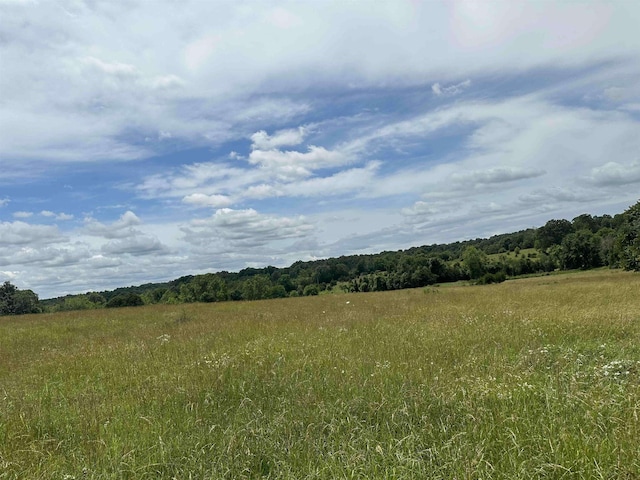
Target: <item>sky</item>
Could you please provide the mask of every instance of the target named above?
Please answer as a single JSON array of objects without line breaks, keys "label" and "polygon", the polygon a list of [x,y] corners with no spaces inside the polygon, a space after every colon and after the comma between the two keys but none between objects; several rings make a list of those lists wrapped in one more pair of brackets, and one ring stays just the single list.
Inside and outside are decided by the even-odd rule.
[{"label": "sky", "polygon": [[296,261],[383,251],[490,236],[543,225],[548,219],[620,213],[640,199],[640,1],[357,1],[51,0],[0,0],[0,280],[34,290],[41,298],[170,280],[185,275],[271,265],[285,267]]}]

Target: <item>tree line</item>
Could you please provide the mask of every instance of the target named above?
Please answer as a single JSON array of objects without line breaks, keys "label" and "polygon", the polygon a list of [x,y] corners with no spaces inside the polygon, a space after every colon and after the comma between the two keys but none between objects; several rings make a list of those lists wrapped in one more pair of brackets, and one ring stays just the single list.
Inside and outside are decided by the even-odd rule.
[{"label": "tree line", "polygon": [[144,305],[251,300],[316,295],[328,292],[364,292],[403,289],[464,280],[482,284],[500,282],[510,277],[563,270],[609,267],[640,271],[640,201],[621,214],[597,216],[583,214],[571,220],[551,219],[542,227],[480,239],[444,244],[428,245],[397,251],[365,255],[353,255],[306,262],[298,261],[288,267],[247,268],[236,272],[223,272],[185,276],[166,283],[155,283],[38,301],[37,295],[29,290],[20,291],[7,281],[0,290],[0,314],[15,314]]}]

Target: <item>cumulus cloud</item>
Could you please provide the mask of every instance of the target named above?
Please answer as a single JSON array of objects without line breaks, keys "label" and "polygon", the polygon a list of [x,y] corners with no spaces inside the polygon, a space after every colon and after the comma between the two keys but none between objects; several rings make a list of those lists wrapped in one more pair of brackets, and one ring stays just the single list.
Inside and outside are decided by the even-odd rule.
[{"label": "cumulus cloud", "polygon": [[33,216],[33,212],[23,211],[17,211],[13,213],[13,216],[16,218],[20,218],[24,219],[29,218]]},{"label": "cumulus cloud", "polygon": [[196,193],[185,196],[182,201],[185,203],[194,205],[199,206],[204,206],[217,208],[224,207],[231,205],[232,203],[231,199],[227,196],[223,195],[208,195],[199,193]]},{"label": "cumulus cloud", "polygon": [[140,235],[133,237],[109,241],[109,242],[102,246],[102,251],[108,254],[115,255],[128,254],[136,256],[164,253],[169,251],[158,239],[147,235]]},{"label": "cumulus cloud", "polygon": [[288,146],[297,145],[303,142],[307,130],[303,127],[299,127],[296,129],[281,130],[277,132],[272,136],[268,135],[266,131],[262,130],[251,135],[252,146],[250,147],[255,150],[267,150],[276,149],[283,146]]},{"label": "cumulus cloud", "polygon": [[586,177],[589,182],[599,186],[613,187],[640,183],[640,160],[626,164],[622,164],[617,162],[608,162],[600,166],[592,168],[590,175]]},{"label": "cumulus cloud", "polygon": [[377,182],[376,174],[383,162],[373,161],[360,168],[354,168],[340,171],[332,175],[324,177],[317,177],[290,183],[281,187],[279,194],[294,197],[323,197],[348,194],[357,196],[358,192],[366,191],[372,182]]},{"label": "cumulus cloud", "polygon": [[19,245],[39,245],[59,242],[64,239],[57,227],[44,225],[33,225],[20,221],[14,222],[4,222],[0,223],[0,247]]},{"label": "cumulus cloud", "polygon": [[308,147],[308,152],[269,150],[253,150],[249,156],[248,162],[253,165],[257,165],[271,176],[282,181],[292,181],[310,176],[314,170],[342,165],[349,161],[345,155],[337,151],[331,151],[324,148],[312,145]]},{"label": "cumulus cloud", "polygon": [[[0,183],[10,184],[11,212],[33,210],[33,191],[50,201],[42,212],[0,225],[0,254],[3,268],[46,292],[103,288],[191,273],[196,269],[237,268],[341,253],[376,251],[530,226],[577,210],[628,205],[635,189],[615,187],[638,184],[639,37],[640,7],[596,1],[589,4],[508,2],[333,2],[318,6],[303,2],[280,4],[157,0],[135,6],[113,1],[108,8],[85,2],[0,3],[3,106],[0,110]],[[136,206],[119,218],[101,217],[103,202]],[[184,206],[216,209],[208,219],[193,218],[198,210]],[[52,193],[50,185],[66,183],[74,188]],[[58,226],[31,225],[34,217]],[[61,221],[86,217],[82,225]],[[152,211],[154,225],[141,221]],[[141,161],[139,166],[123,165],[123,161]],[[89,176],[96,185],[81,185]],[[338,211],[341,220],[328,219]],[[81,170],[69,162],[83,162]]]},{"label": "cumulus cloud", "polygon": [[61,220],[65,221],[67,220],[71,220],[75,218],[73,214],[67,214],[62,212],[57,214],[51,211],[46,210],[42,210],[39,215],[49,218],[54,218],[57,220]]},{"label": "cumulus cloud", "polygon": [[[82,3],[44,4],[36,8],[19,3],[1,5],[4,36],[12,40],[1,45],[3,62],[2,90],[9,101],[3,107],[1,153],[31,158],[82,159],[126,158],[133,159],[156,151],[124,140],[134,124],[147,131],[171,131],[176,138],[207,144],[207,134],[217,141],[236,134],[238,125],[256,125],[256,119],[283,118],[278,106],[289,102],[295,111],[295,96],[313,89],[347,84],[365,86],[415,84],[434,77],[453,78],[463,65],[470,75],[486,72],[523,71],[560,63],[568,66],[617,57],[637,51],[640,41],[623,33],[633,30],[639,17],[637,6],[621,8],[607,2],[593,2],[588,10],[573,4],[535,4],[506,2],[477,9],[468,2],[434,3],[332,3],[320,9],[303,2],[276,7],[269,3],[246,6],[232,3],[187,1],[179,6],[169,0],[138,4],[136,10],[116,3],[108,11]],[[470,85],[468,80],[456,83],[432,83],[434,92],[441,95],[457,93]],[[277,148],[278,133],[262,139]],[[358,20],[358,36],[347,27]],[[259,113],[254,107],[263,101],[267,106]],[[183,108],[187,105],[207,105],[202,109]],[[301,134],[290,132],[292,142]],[[47,82],[41,81],[43,71],[47,72]],[[24,63],[26,53],[32,61]]]},{"label": "cumulus cloud", "polygon": [[133,227],[141,225],[141,221],[132,211],[127,211],[117,220],[109,224],[102,223],[90,217],[85,219],[84,232],[89,235],[110,239],[130,237],[140,232]]},{"label": "cumulus cloud", "polygon": [[105,256],[102,254],[95,254],[88,257],[87,262],[92,269],[100,269],[117,267],[121,265],[122,261],[117,257],[113,257]]},{"label": "cumulus cloud", "polygon": [[224,240],[232,247],[260,247],[272,242],[288,239],[304,237],[310,234],[314,228],[303,216],[289,217],[259,214],[255,209],[236,210],[224,208],[217,210],[210,218],[192,220],[188,226],[183,228],[186,241],[197,244],[206,244]]},{"label": "cumulus cloud", "polygon": [[421,217],[432,217],[449,213],[453,210],[457,209],[458,205],[454,204],[428,202],[422,201],[417,201],[412,206],[401,209],[401,213],[405,216],[410,218]]},{"label": "cumulus cloud", "polygon": [[224,195],[220,192],[233,192],[238,188],[243,188],[254,182],[259,181],[262,177],[259,173],[250,171],[222,162],[203,162],[183,166],[164,173],[152,175],[145,178],[135,188],[143,198],[184,198],[194,194],[211,195]]},{"label": "cumulus cloud", "polygon": [[88,250],[85,245],[69,244],[59,244],[55,246],[31,244],[32,245],[25,245],[4,254],[0,255],[0,265],[19,265],[21,269],[27,267],[44,269],[47,268],[63,268],[80,263],[88,254]]},{"label": "cumulus cloud", "polygon": [[547,203],[568,202],[586,202],[593,201],[596,194],[592,191],[586,190],[579,190],[575,188],[568,189],[557,187],[550,187],[552,188],[537,189],[529,193],[518,196],[518,199],[521,204],[533,204],[538,205]]}]

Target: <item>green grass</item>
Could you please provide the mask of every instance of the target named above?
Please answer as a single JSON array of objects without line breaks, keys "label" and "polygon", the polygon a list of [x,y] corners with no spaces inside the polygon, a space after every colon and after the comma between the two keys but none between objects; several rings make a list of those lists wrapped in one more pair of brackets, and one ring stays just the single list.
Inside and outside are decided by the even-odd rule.
[{"label": "green grass", "polygon": [[361,294],[330,295],[256,302],[162,306],[0,318],[0,479],[25,479],[414,478],[585,478],[640,478],[640,275],[613,271],[600,271],[516,280],[490,286],[462,286]]}]

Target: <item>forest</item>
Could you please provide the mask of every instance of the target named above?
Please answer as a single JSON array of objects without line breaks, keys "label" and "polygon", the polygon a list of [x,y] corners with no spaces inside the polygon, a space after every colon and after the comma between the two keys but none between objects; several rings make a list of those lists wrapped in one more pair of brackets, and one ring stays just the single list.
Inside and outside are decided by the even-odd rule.
[{"label": "forest", "polygon": [[237,272],[221,272],[186,276],[164,283],[154,283],[42,300],[32,290],[20,290],[7,281],[0,288],[0,315],[136,306],[148,304],[170,304],[251,300],[315,295],[334,292],[369,292],[421,287],[449,282],[468,281],[478,284],[496,283],[514,277],[555,271],[604,267],[640,271],[640,200],[621,214],[596,216],[582,214],[572,220],[552,219],[541,227],[479,239],[443,244],[428,245],[397,251],[389,251],[367,255],[352,255],[307,262],[299,261],[288,267],[246,268]]}]

